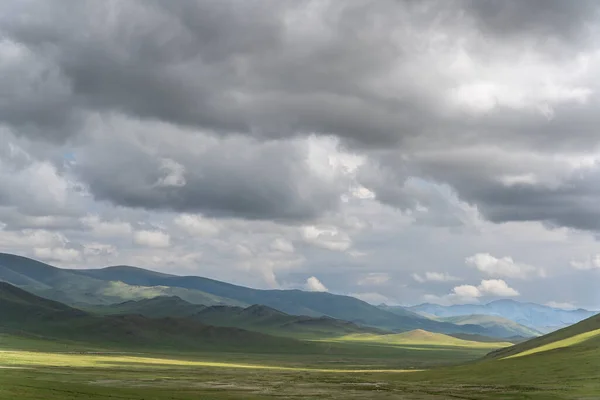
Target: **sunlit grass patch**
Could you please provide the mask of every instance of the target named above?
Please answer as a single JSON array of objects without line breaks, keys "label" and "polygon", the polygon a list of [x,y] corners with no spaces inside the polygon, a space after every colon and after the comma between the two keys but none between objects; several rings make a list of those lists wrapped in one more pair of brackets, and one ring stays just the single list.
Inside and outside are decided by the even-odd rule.
[{"label": "sunlit grass patch", "polygon": [[299,367],[228,362],[204,361],[191,361],[175,359],[120,355],[50,353],[26,351],[5,351],[0,353],[0,367],[7,367],[11,368],[27,366],[46,367],[100,368],[130,367],[143,368],[150,368],[164,366],[172,367],[223,368],[307,372],[352,373],[392,373],[413,372],[418,370],[390,369],[347,369]]},{"label": "sunlit grass patch", "polygon": [[560,340],[544,345],[515,354],[504,358],[505,359],[521,357],[537,353],[545,352],[551,350],[573,346],[582,343],[595,337],[600,336],[600,329],[596,329],[588,332],[583,333],[564,339]]}]

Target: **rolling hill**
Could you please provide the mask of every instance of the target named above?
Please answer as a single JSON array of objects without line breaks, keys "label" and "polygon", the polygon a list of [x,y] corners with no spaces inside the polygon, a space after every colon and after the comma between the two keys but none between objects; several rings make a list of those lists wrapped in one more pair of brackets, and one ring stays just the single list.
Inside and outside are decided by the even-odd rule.
[{"label": "rolling hill", "polygon": [[427,303],[407,308],[411,311],[420,314],[431,315],[444,318],[451,317],[473,315],[485,315],[502,317],[543,333],[547,333],[581,321],[595,314],[595,312],[582,309],[572,310],[565,310],[532,303],[523,303],[512,300],[505,299],[491,302],[487,304],[469,304],[445,306]]},{"label": "rolling hill", "polygon": [[0,254],[0,279],[21,287],[40,296],[78,306],[119,303],[128,300],[137,300],[162,296],[176,296],[191,303],[209,305],[217,304],[246,307],[252,304],[261,304],[291,315],[303,315],[311,317],[327,317],[386,330],[403,331],[418,329],[446,333],[463,333],[491,335],[486,328],[476,325],[460,325],[428,319],[408,310],[392,312],[384,310],[353,297],[321,292],[307,292],[299,290],[262,290],[244,287],[201,277],[169,275],[135,267],[121,266],[89,270],[74,270],[60,269],[28,258],[7,254]]},{"label": "rolling hill", "polygon": [[7,283],[0,281],[0,332],[24,335],[32,335],[48,339],[56,339],[88,343],[99,346],[107,346],[113,348],[150,348],[154,351],[167,350],[178,350],[182,351],[214,349],[268,352],[283,352],[314,348],[314,344],[287,338],[282,338],[236,328],[210,326],[190,319],[178,318],[148,318],[140,315],[100,316],[91,314],[48,299],[41,298]]},{"label": "rolling hill", "polygon": [[500,359],[517,356],[524,356],[554,350],[563,349],[563,351],[572,347],[573,351],[590,347],[594,347],[600,350],[600,314],[598,314],[571,326],[559,330],[543,336],[535,338],[508,348],[490,353],[487,358],[493,358]]},{"label": "rolling hill", "polygon": [[293,316],[263,305],[253,305],[247,308],[227,306],[212,306],[208,307],[189,303],[177,297],[157,297],[157,298],[132,301],[106,306],[89,307],[88,310],[107,315],[120,315],[135,314],[153,318],[160,318],[169,316],[189,318],[209,325],[240,328],[274,335],[301,338],[316,338],[337,337],[352,333],[376,333],[380,334],[389,333],[375,328],[362,326],[349,322],[326,317]]},{"label": "rolling hill", "polygon": [[410,331],[396,334],[381,335],[367,334],[351,334],[337,339],[343,341],[361,342],[380,343],[402,345],[421,345],[459,347],[468,347],[472,348],[481,347],[506,347],[511,343],[498,341],[494,342],[486,342],[465,340],[448,335],[418,329]]},{"label": "rolling hill", "polygon": [[471,324],[482,326],[493,332],[495,337],[509,338],[512,337],[534,337],[542,335],[542,333],[536,330],[517,323],[506,318],[488,315],[468,315],[464,316],[460,316],[440,318],[440,320],[460,325]]},{"label": "rolling hill", "polygon": [[175,287],[159,286],[148,287],[139,285],[130,285],[120,281],[108,281],[77,273],[76,271],[57,268],[41,262],[24,257],[0,253],[0,281],[5,281],[19,287],[43,297],[76,306],[87,304],[111,304],[128,300],[135,300],[151,298],[159,296],[176,296],[192,303],[210,305],[218,305],[222,304],[238,306],[244,306],[248,304],[206,293],[200,291]]}]

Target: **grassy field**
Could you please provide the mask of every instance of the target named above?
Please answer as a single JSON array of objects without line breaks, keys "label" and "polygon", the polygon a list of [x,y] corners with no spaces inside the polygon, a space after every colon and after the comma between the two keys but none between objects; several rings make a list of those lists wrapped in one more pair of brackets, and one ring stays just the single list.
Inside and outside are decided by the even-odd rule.
[{"label": "grassy field", "polygon": [[[75,343],[63,343],[0,335],[0,399],[133,399],[157,400],[212,399],[285,399],[310,398],[343,399],[583,399],[589,400],[599,398],[600,349],[589,347],[589,341],[517,358],[468,363],[491,349],[451,346],[446,344],[380,343],[374,348],[372,343],[351,342],[330,344],[345,347],[346,356],[319,354],[276,355],[212,352],[189,354],[174,353],[162,354],[114,352],[100,348],[91,348]],[[452,362],[468,362],[462,366],[438,368]]]}]

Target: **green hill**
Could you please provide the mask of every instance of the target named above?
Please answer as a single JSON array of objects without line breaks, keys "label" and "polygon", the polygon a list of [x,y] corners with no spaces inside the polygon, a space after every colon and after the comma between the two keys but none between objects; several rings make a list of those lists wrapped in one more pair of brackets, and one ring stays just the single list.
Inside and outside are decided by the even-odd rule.
[{"label": "green hill", "polygon": [[351,322],[325,317],[293,316],[263,305],[254,305],[245,309],[233,307],[217,306],[208,307],[198,313],[193,317],[205,323],[218,326],[228,326],[263,332],[280,336],[286,336],[302,338],[318,338],[337,337],[353,333],[377,333],[381,334],[388,333],[379,329],[357,325]]},{"label": "green hill", "polygon": [[422,345],[460,347],[468,347],[472,348],[483,347],[487,348],[498,347],[503,347],[510,346],[510,343],[500,341],[494,342],[485,342],[465,340],[439,333],[434,333],[418,329],[412,331],[395,334],[384,335],[362,334],[354,334],[345,336],[339,339],[340,341],[363,342],[379,343],[403,345]]},{"label": "green hill", "polygon": [[478,325],[487,328],[494,337],[498,337],[507,338],[516,336],[527,337],[534,337],[542,335],[542,333],[536,330],[517,323],[508,319],[499,316],[483,315],[466,315],[464,316],[457,316],[441,318],[437,318],[439,320],[459,325]]},{"label": "green hill", "polygon": [[99,316],[75,309],[54,301],[41,298],[9,284],[2,282],[0,286],[0,332],[32,335],[49,339],[57,339],[87,343],[114,348],[146,348],[154,351],[165,350],[178,350],[182,351],[215,349],[228,350],[242,350],[246,352],[284,352],[292,350],[296,352],[312,348],[314,344],[286,338],[282,338],[236,328],[210,326],[191,319],[179,318],[149,318],[139,315]]},{"label": "green hill", "polygon": [[[67,270],[58,268],[25,257],[0,253],[0,280],[7,282],[43,297],[76,306],[87,304],[111,304],[131,300],[147,299],[159,296],[176,296],[196,304],[214,305],[223,304],[239,306],[249,305],[242,302],[195,290],[176,287],[155,285],[151,287],[140,285],[129,285],[119,280],[109,281],[79,273],[75,270]],[[157,277],[169,275],[157,273],[151,273]]]},{"label": "green hill", "polygon": [[573,325],[540,337],[535,338],[508,348],[490,353],[487,358],[506,358],[516,356],[521,356],[544,352],[559,349],[568,350],[569,348],[573,351],[589,348],[593,348],[600,349],[600,314],[599,314]]},{"label": "green hill", "polygon": [[342,336],[351,333],[377,333],[382,334],[387,332],[375,328],[365,327],[349,322],[326,317],[293,316],[263,305],[254,305],[246,308],[226,306],[212,306],[208,307],[189,303],[177,297],[157,297],[157,298],[132,301],[106,306],[89,307],[88,310],[107,315],[124,314],[137,314],[152,318],[172,316],[177,317],[186,317],[209,325],[239,328],[281,336],[301,338],[322,338]]},{"label": "green hill", "polygon": [[262,290],[244,287],[201,277],[191,276],[178,276],[159,274],[155,272],[133,267],[119,266],[92,270],[80,270],[75,272],[91,277],[108,280],[118,280],[133,285],[161,286],[176,287],[197,290],[214,295],[248,304],[261,304],[292,315],[304,315],[312,317],[319,317],[323,316],[352,322],[356,324],[397,331],[405,331],[415,329],[423,329],[437,332],[450,333],[458,333],[489,334],[486,328],[475,325],[457,325],[449,323],[430,320],[407,310],[391,312],[377,307],[353,297],[321,292],[309,292],[298,290]]},{"label": "green hill", "polygon": [[464,340],[471,341],[487,343],[504,342],[516,344],[528,340],[527,338],[516,336],[505,338],[492,337],[488,336],[473,334],[457,333],[455,334],[449,334],[449,336]]},{"label": "green hill", "polygon": [[119,303],[128,300],[137,300],[162,296],[177,296],[191,303],[209,305],[219,304],[246,307],[252,304],[261,304],[291,315],[303,315],[311,317],[327,317],[351,322],[355,324],[396,331],[405,331],[417,329],[446,333],[466,333],[487,335],[491,334],[486,328],[476,325],[458,325],[450,323],[430,320],[407,310],[391,312],[384,310],[353,297],[320,292],[307,292],[299,290],[261,290],[239,286],[202,277],[169,275],[134,267],[121,266],[90,270],[65,270],[23,257],[7,254],[0,254],[0,279],[16,285],[41,296],[79,307],[93,305]]}]

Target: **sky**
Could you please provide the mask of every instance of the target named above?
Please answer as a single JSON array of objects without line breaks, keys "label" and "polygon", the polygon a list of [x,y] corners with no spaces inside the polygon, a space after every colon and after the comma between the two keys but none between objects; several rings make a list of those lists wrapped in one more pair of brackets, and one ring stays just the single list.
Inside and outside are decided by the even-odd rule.
[{"label": "sky", "polygon": [[257,288],[326,291],[354,296],[374,304],[483,303],[503,297],[566,308],[581,307],[600,309],[600,113],[600,3],[593,0],[438,0],[353,0],[85,1],[10,0],[0,2],[0,251],[21,254],[65,268],[89,268],[126,264],[177,274],[204,276]]}]

